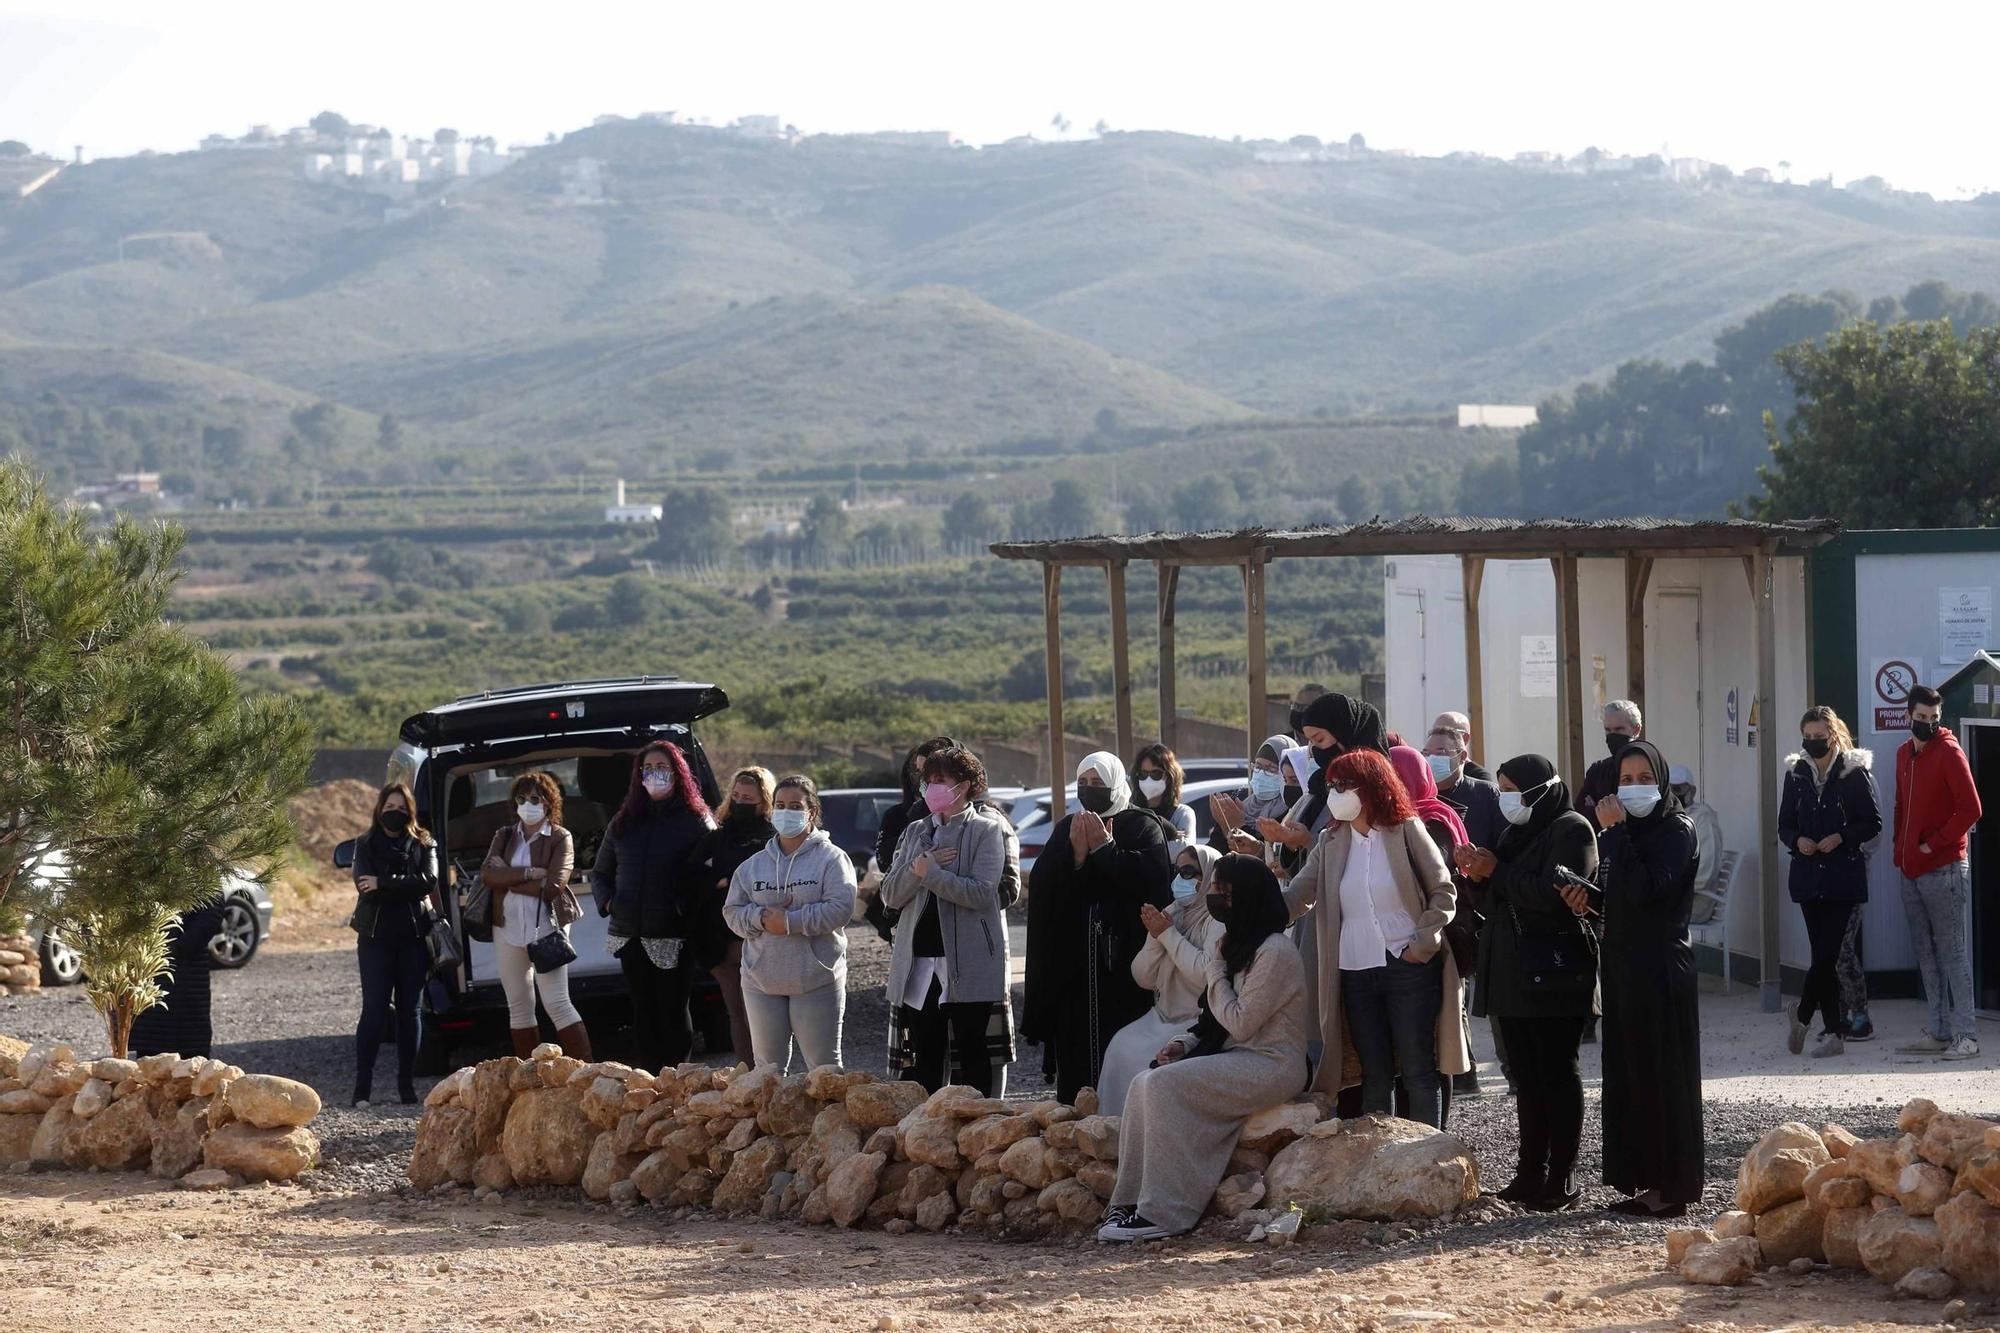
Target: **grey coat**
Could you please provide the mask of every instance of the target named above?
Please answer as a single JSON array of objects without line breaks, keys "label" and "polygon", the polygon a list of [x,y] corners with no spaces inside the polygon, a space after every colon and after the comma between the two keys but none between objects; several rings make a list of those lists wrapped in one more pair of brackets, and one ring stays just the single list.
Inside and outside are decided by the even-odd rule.
[{"label": "grey coat", "polygon": [[[1005,817],[977,803],[942,824],[932,815],[911,823],[904,831],[879,893],[884,906],[903,912],[903,924],[895,933],[887,995],[892,1006],[900,1003],[912,969],[915,926],[934,896],[938,903],[947,977],[943,1003],[1004,1002],[1009,998],[1009,950],[1001,887],[1010,872],[1018,884],[1018,837]],[[958,858],[949,869],[933,864],[921,878],[911,868],[924,853],[947,848],[955,849]]]},{"label": "grey coat", "polygon": [[[742,986],[769,996],[794,996],[846,983],[846,927],[854,906],[856,887],[852,864],[824,830],[815,829],[789,857],[774,836],[735,871],[722,911],[725,924],[744,941],[741,964]],[[777,907],[785,912],[786,934],[765,933],[760,919],[766,907]]]}]

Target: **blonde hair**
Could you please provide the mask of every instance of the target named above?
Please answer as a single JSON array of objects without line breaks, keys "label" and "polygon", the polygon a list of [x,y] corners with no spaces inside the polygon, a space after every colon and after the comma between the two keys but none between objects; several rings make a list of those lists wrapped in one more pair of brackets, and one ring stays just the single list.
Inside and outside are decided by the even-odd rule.
[{"label": "blonde hair", "polygon": [[760,814],[767,819],[772,813],[775,794],[776,780],[771,771],[759,766],[749,766],[737,770],[730,782],[731,789],[739,782],[749,782],[757,787],[759,794],[758,802]]},{"label": "blonde hair", "polygon": [[1828,727],[1831,733],[1834,752],[1839,753],[1853,749],[1853,740],[1848,728],[1833,708],[1827,705],[1815,705],[1807,710],[1801,719],[1800,728],[1809,723],[1818,722]]}]

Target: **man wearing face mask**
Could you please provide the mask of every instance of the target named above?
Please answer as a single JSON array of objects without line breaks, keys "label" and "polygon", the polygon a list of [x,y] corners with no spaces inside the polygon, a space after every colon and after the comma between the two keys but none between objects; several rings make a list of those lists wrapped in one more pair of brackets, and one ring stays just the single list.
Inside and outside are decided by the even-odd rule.
[{"label": "man wearing face mask", "polygon": [[1461,752],[1468,756],[1460,766],[1464,775],[1492,784],[1494,780],[1493,774],[1469,758],[1470,744],[1472,733],[1470,719],[1464,712],[1447,711],[1439,713],[1430,725],[1433,735],[1440,730],[1456,733],[1459,739]]},{"label": "man wearing face mask", "polygon": [[1956,1060],[1977,1056],[1972,970],[1964,925],[1970,892],[1967,837],[1984,812],[1966,758],[1953,733],[1941,725],[1941,695],[1930,687],[1916,686],[1908,696],[1910,739],[1897,749],[1894,862],[1900,872],[1903,901],[1929,1009],[1928,1028],[1920,1039],[1898,1050]]},{"label": "man wearing face mask", "polygon": [[1610,702],[1603,710],[1604,738],[1608,755],[1590,765],[1576,794],[1575,808],[1591,822],[1593,828],[1601,831],[1597,819],[1597,808],[1605,798],[1615,796],[1618,788],[1618,756],[1626,746],[1644,735],[1643,720],[1639,704],[1621,699]]},{"label": "man wearing face mask", "polygon": [[1500,814],[1497,785],[1482,772],[1476,773],[1468,757],[1469,731],[1452,723],[1460,714],[1444,713],[1433,724],[1422,750],[1438,790],[1438,797],[1458,813],[1473,846],[1492,847],[1505,825]]}]

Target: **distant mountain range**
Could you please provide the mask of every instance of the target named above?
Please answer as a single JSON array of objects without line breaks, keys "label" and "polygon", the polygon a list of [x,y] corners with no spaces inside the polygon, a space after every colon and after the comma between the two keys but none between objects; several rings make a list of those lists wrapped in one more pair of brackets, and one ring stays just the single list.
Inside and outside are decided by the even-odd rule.
[{"label": "distant mountain range", "polygon": [[[1693,186],[1633,175],[1560,175],[1491,162],[1363,156],[1351,161],[1267,162],[1240,144],[1153,133],[976,151],[818,137],[790,145],[700,128],[625,122],[578,131],[494,175],[411,186],[394,199],[309,173],[292,149],[147,156],[70,166],[23,198],[0,193],[0,396],[20,402],[51,392],[94,406],[194,408],[272,435],[295,406],[325,399],[473,455],[652,459],[761,448],[862,458],[918,440],[944,451],[1089,435],[1107,408],[1126,429],[1448,409],[1457,402],[1530,402],[1637,356],[1700,357],[1718,330],[1785,292],[1845,287],[1870,295],[1931,278],[1972,289],[2000,271],[2000,207],[1736,181]],[[345,431],[329,463],[377,446],[365,421]]]}]

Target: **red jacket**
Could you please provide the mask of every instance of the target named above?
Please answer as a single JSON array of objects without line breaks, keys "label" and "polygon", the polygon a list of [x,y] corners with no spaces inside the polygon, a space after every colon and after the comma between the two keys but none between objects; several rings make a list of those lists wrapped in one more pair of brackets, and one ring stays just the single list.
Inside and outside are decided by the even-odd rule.
[{"label": "red jacket", "polygon": [[[1981,818],[1982,806],[1964,753],[1952,732],[1942,727],[1919,755],[1912,740],[1897,749],[1894,862],[1906,877],[1914,878],[1966,858],[1970,828]],[[1928,853],[1919,846],[1928,843]]]}]

